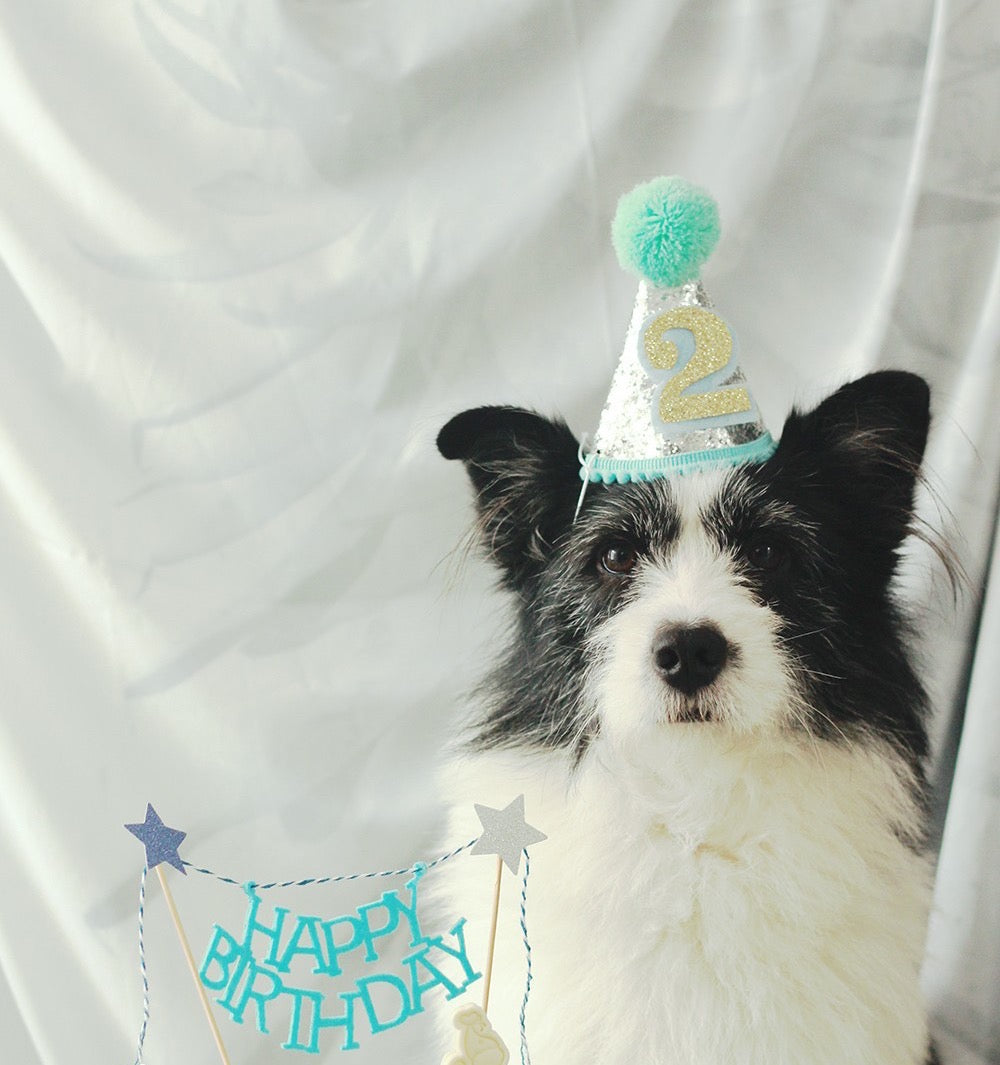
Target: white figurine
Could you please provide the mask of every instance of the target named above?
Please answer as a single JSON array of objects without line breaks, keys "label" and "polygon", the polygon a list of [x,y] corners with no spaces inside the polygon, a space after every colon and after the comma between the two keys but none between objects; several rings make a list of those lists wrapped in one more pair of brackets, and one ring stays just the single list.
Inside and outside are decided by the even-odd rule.
[{"label": "white figurine", "polygon": [[441,1065],[508,1065],[510,1055],[500,1036],[496,1033],[483,1009],[474,1003],[462,1007],[456,1014],[453,1022],[459,1033],[459,1050],[445,1058]]}]

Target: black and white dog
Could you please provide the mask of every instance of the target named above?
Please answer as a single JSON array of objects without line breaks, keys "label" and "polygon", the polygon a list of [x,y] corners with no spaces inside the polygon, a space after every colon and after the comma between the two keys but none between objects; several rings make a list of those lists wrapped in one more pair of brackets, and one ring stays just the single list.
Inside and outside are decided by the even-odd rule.
[{"label": "black and white dog", "polygon": [[[486,683],[469,741],[445,772],[454,833],[476,834],[472,802],[501,806],[523,791],[529,820],[550,837],[532,851],[528,914],[535,978],[527,1021],[532,1058],[544,1065],[926,1065],[933,1056],[918,982],[929,902],[930,870],[923,848],[926,697],[907,653],[907,624],[891,588],[901,545],[911,530],[915,489],[929,425],[927,385],[913,374],[880,371],[845,386],[810,412],[790,414],[773,458],[761,464],[646,483],[590,487],[574,521],[580,489],[578,443],[564,424],[512,407],[486,407],[459,414],[438,435],[443,456],[463,461],[475,489],[481,541],[514,599],[513,636]],[[522,944],[514,930],[499,943],[491,1016],[498,1031],[514,1043],[525,970]],[[489,902],[489,870],[473,860],[446,879],[452,902],[482,934]],[[517,891],[507,889],[507,929],[517,928]]]}]

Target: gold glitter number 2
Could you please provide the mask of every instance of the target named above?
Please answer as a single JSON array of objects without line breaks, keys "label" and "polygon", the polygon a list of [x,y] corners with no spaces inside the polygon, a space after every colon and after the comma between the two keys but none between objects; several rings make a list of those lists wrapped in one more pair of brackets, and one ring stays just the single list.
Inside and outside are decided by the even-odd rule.
[{"label": "gold glitter number 2", "polygon": [[668,380],[662,390],[659,405],[660,417],[666,424],[750,411],[753,405],[745,388],[728,388],[684,395],[691,386],[727,366],[732,356],[732,336],[724,321],[701,306],[685,306],[666,311],[656,316],[646,328],[643,340],[645,353],[651,365],[658,370],[671,370],[676,365],[679,355],[676,345],[665,337],[665,333],[674,329],[684,329],[694,336],[695,350],[684,369]]}]

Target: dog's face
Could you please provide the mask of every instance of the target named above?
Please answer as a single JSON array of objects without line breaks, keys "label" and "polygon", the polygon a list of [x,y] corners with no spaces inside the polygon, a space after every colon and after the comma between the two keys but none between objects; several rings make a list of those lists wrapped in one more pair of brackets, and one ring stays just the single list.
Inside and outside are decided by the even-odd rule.
[{"label": "dog's face", "polygon": [[565,425],[515,408],[480,408],[455,417],[441,432],[438,445],[445,457],[463,459],[476,491],[482,541],[518,602],[516,637],[488,684],[489,707],[476,739],[481,746],[568,746],[580,752],[597,736],[628,745],[641,744],[662,729],[798,730],[831,740],[873,730],[917,759],[924,753],[923,694],[907,661],[898,613],[889,586],[912,513],[914,489],[928,429],[928,391],[923,381],[909,374],[882,372],[845,386],[810,413],[791,413],[777,451],[766,463],[645,483],[589,487],[574,521],[581,486],[577,443]]}]

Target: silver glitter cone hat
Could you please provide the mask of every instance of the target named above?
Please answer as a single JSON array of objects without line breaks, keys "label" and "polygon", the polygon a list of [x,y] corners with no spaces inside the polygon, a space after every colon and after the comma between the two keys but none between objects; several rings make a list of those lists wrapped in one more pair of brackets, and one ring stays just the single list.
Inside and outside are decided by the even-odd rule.
[{"label": "silver glitter cone hat", "polygon": [[677,177],[661,177],[636,187],[620,199],[612,228],[612,239],[621,265],[641,279],[624,346],[589,455],[585,455],[581,475],[585,480],[609,483],[649,480],[709,468],[767,460],[777,447],[764,425],[738,361],[738,346],[732,329],[713,309],[698,276],[720,235],[716,203],[706,192]]}]

